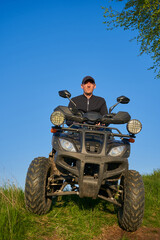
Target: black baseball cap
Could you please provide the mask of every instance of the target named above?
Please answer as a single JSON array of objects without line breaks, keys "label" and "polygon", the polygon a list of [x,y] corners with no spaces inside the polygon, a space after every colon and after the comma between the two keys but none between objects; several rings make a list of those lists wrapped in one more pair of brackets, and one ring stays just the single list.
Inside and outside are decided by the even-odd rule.
[{"label": "black baseball cap", "polygon": [[88,81],[90,81],[95,84],[95,82],[94,78],[90,76],[87,76],[83,78],[82,83],[83,84],[84,84]]}]

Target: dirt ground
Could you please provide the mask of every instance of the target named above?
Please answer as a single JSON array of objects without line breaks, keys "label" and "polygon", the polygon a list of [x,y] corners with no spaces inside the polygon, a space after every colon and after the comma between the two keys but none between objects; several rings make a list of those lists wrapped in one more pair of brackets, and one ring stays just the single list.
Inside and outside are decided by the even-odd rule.
[{"label": "dirt ground", "polygon": [[[160,228],[155,228],[141,227],[135,232],[127,232],[123,230],[119,227],[116,225],[114,225],[103,229],[102,232],[102,234],[97,237],[94,237],[93,240],[121,240],[123,237],[130,240],[160,240]],[[56,234],[50,238],[44,237],[44,240],[65,240],[63,239],[58,237]]]},{"label": "dirt ground", "polygon": [[102,232],[102,234],[98,237],[97,237],[92,240],[119,240],[123,238],[121,237],[126,237],[127,239],[134,240],[160,240],[160,228],[150,228],[144,227],[144,226],[139,228],[136,232],[127,232],[123,230],[119,227],[116,225],[114,225],[103,229]]}]

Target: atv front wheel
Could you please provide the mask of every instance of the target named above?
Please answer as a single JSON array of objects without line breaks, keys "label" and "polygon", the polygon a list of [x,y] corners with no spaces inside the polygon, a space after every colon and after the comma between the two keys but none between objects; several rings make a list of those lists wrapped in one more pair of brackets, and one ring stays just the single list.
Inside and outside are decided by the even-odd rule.
[{"label": "atv front wheel", "polygon": [[136,171],[132,170],[128,170],[125,174],[121,179],[120,188],[121,191],[122,189],[122,194],[120,198],[120,199],[122,206],[118,211],[118,218],[121,229],[122,228],[127,231],[132,231],[130,232],[136,231],[141,224],[143,219],[144,209],[144,203],[145,199],[144,186],[142,178],[140,174]]},{"label": "atv front wheel", "polygon": [[48,178],[53,174],[53,165],[52,161],[47,158],[43,157],[38,157],[33,160],[30,165],[28,171],[26,179],[25,188],[25,200],[26,206],[29,211],[39,215],[44,214],[48,212],[51,206],[52,202],[52,198],[46,196],[46,187],[48,182]]}]

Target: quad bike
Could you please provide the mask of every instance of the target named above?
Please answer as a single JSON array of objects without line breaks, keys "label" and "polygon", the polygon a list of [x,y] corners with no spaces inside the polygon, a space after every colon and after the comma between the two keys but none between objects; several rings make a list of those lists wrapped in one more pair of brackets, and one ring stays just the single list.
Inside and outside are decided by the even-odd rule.
[{"label": "quad bike", "polygon": [[[137,119],[130,120],[130,115],[126,112],[111,113],[115,106],[120,103],[126,104],[130,101],[127,97],[123,96],[117,98],[117,103],[109,109],[109,114],[102,116],[96,112],[90,112],[84,113],[76,108],[76,104],[70,99],[71,95],[67,90],[59,91],[60,96],[69,99],[72,103],[73,107],[72,109],[65,106],[58,106],[51,115],[50,119],[53,124],[51,131],[53,133],[52,142],[52,150],[48,158],[42,157],[35,158],[31,163],[28,170],[25,187],[25,201],[27,209],[32,212],[39,215],[47,213],[51,207],[53,197],[67,195],[77,195],[81,198],[88,197],[93,199],[100,198],[112,203],[117,206],[118,218],[120,227],[127,231],[136,231],[142,222],[144,210],[144,187],[141,175],[137,171],[128,169],[128,158],[130,154],[130,143],[134,141],[135,135],[141,131],[142,125]],[[122,134],[117,128],[109,127],[110,124],[124,124],[127,123],[128,134]],[[65,188],[68,184],[70,189]]]}]

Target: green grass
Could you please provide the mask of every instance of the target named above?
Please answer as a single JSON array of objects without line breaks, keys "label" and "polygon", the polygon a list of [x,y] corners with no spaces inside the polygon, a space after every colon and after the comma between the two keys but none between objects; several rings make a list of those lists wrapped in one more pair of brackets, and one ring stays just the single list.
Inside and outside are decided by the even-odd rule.
[{"label": "green grass", "polygon": [[13,185],[12,186],[8,185],[4,185],[6,186],[0,188],[0,239],[6,240],[9,239],[15,239],[16,236],[17,239],[21,239],[21,235],[25,232],[25,226],[24,222],[26,221],[27,217],[26,212],[24,206],[24,194],[22,190],[17,188]]},{"label": "green grass", "polygon": [[92,239],[94,235],[99,235],[101,227],[105,224],[111,225],[116,222],[116,217],[114,211],[114,207],[108,204],[108,209],[106,209],[107,206],[105,202],[99,200],[83,199],[79,199],[76,195],[71,197],[63,198],[61,202],[57,202],[57,209],[53,209],[48,215],[50,221],[55,223],[60,228],[56,230],[61,237],[65,236],[66,239]]},{"label": "green grass", "polygon": [[[95,200],[89,199],[81,199],[77,196],[71,196],[59,197],[58,200],[54,200],[52,208],[50,212],[43,216],[37,216],[26,211],[24,200],[24,192],[19,188],[12,184],[13,185],[8,184],[0,188],[0,240],[42,240],[45,236],[51,237],[55,233],[62,239],[69,240],[73,240],[77,239],[82,240],[88,240],[93,239],[94,236],[98,236],[101,232],[102,227],[107,226],[111,226],[114,224],[118,224],[115,210],[113,205],[99,199]],[[145,211],[143,225],[151,227],[160,227],[160,170],[156,170],[152,175],[147,175],[143,176],[145,188]],[[123,240],[127,239],[124,235]]]},{"label": "green grass", "polygon": [[156,227],[160,227],[160,169],[153,171],[153,174],[149,175],[144,175],[143,178],[144,183],[145,187],[145,208],[144,219],[143,224],[146,226]]},{"label": "green grass", "polygon": [[104,224],[110,225],[115,224],[117,220],[113,205],[107,203],[98,199],[97,200],[87,199],[81,199],[77,196],[73,196],[59,197],[59,199],[54,202],[51,211],[47,214],[43,216],[38,216],[30,213],[26,211],[25,207],[24,198],[24,194],[22,190],[13,186],[7,185],[0,188],[0,240],[39,240],[43,239],[43,236],[52,236],[55,231],[63,239],[92,239],[96,235],[100,234],[101,228]]}]

